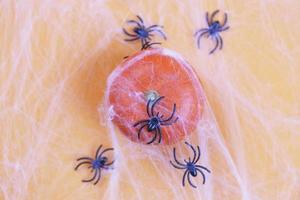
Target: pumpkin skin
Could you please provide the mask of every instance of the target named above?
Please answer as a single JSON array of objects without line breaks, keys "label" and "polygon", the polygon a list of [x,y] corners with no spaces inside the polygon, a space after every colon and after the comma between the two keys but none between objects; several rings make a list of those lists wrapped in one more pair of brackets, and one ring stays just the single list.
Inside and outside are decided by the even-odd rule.
[{"label": "pumpkin skin", "polygon": [[[140,139],[137,138],[139,127],[134,127],[134,124],[140,120],[149,119],[146,109],[148,101],[145,94],[153,91],[164,97],[154,108],[154,114],[158,112],[164,115],[164,119],[168,118],[172,113],[174,104],[176,103],[176,112],[174,118],[178,117],[177,122],[167,126],[160,126],[161,130],[162,138],[161,144],[173,144],[183,139],[194,131],[201,117],[204,103],[204,95],[203,90],[197,77],[189,64],[185,61],[176,53],[169,49],[150,49],[139,52],[123,61],[112,73],[108,78],[106,103],[108,107],[113,110],[112,122],[119,128],[121,132],[131,140],[140,143],[146,143],[153,138],[155,132],[148,132],[146,127],[142,130]],[[157,144],[157,140],[153,143]]]}]

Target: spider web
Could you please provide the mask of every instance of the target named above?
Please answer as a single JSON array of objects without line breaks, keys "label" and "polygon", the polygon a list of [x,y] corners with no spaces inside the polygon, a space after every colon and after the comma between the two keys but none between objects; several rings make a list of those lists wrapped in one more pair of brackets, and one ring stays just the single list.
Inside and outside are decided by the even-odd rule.
[{"label": "spider web", "polygon": [[[0,143],[0,200],[44,199],[172,199],[233,200],[237,199],[254,200],[265,200],[300,199],[300,156],[300,78],[300,47],[299,1],[293,0],[276,1],[272,0],[236,1],[157,0],[129,1],[120,0],[68,1],[17,1],[1,0],[0,5]],[[130,56],[141,48],[140,42],[126,43],[122,31],[127,19],[134,19],[137,14],[143,18],[147,26],[154,24],[163,25],[168,41],[155,37],[155,42],[160,42],[162,47],[174,50],[184,57],[193,67],[203,86],[205,93],[205,103],[203,115],[192,135],[173,145],[144,145],[132,142],[122,135],[112,121],[114,109],[106,105],[105,100],[108,77],[125,56]],[[172,150],[176,146],[177,158],[182,161],[192,154],[183,141],[200,146],[201,150],[200,164],[212,171],[206,174],[206,184],[202,185],[201,175],[191,179],[198,189],[188,186],[182,187],[181,182],[184,171],[173,168],[169,162],[173,157]],[[77,157],[92,156],[101,143],[105,148],[114,147],[115,151],[106,156],[116,161],[113,170],[104,170],[98,185],[84,184],[80,180],[91,177],[90,170],[83,168],[74,172]],[[216,8],[221,10],[217,17],[222,18],[222,12],[228,13],[229,30],[221,33],[224,43],[223,50],[208,55],[214,44],[209,38],[202,37],[200,50],[193,35],[198,28],[206,28],[205,11],[213,12]],[[123,84],[131,84],[129,78]]]}]

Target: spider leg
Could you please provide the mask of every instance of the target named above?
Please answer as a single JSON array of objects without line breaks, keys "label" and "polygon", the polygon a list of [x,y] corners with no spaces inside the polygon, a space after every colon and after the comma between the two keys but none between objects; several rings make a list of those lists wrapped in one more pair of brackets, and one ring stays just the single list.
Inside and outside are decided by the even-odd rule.
[{"label": "spider leg", "polygon": [[205,184],[206,179],[204,173],[200,170],[196,168],[196,171],[200,172],[202,176],[203,180],[203,184]]},{"label": "spider leg", "polygon": [[146,29],[148,32],[150,29],[157,28],[164,28],[162,26],[158,25],[152,25],[147,28]]},{"label": "spider leg", "polygon": [[143,25],[144,23],[144,22],[142,18],[138,15],[135,16],[140,20],[140,21]]},{"label": "spider leg", "polygon": [[122,29],[125,34],[131,37],[136,37],[137,35],[129,33],[126,29],[122,28],[124,29]]},{"label": "spider leg", "polygon": [[213,22],[214,20],[215,15],[220,11],[218,10],[217,10],[213,12],[210,18],[210,21]]},{"label": "spider leg", "polygon": [[93,161],[93,159],[89,157],[80,157],[82,158],[78,158],[77,161],[84,160],[88,160]]},{"label": "spider leg", "polygon": [[145,42],[143,38],[141,38],[141,46],[144,46],[145,44]]},{"label": "spider leg", "polygon": [[93,177],[90,179],[85,179],[81,181],[83,182],[89,182],[93,181],[96,177],[98,173],[98,170],[96,170]]},{"label": "spider leg", "polygon": [[81,165],[87,164],[91,164],[91,162],[89,161],[86,161],[79,163],[75,168],[76,171]]},{"label": "spider leg", "polygon": [[141,50],[144,50],[150,47],[151,45],[148,44],[150,43],[147,43],[141,47]]},{"label": "spider leg", "polygon": [[134,20],[127,20],[127,23],[131,23],[135,24],[140,28],[142,28],[142,25],[138,22]]},{"label": "spider leg", "polygon": [[193,163],[197,163],[199,161],[201,154],[200,148],[197,144],[198,156],[194,161],[193,159]]},{"label": "spider leg", "polygon": [[163,39],[167,40],[167,37],[166,36],[161,30],[157,29],[150,29],[149,32],[158,32],[163,38]]},{"label": "spider leg", "polygon": [[173,105],[173,110],[171,116],[168,118],[162,121],[162,122],[166,122],[171,120],[173,117],[176,111],[176,104]]},{"label": "spider leg", "polygon": [[146,48],[144,47],[147,46],[148,43],[143,41],[143,39],[141,39],[141,49],[142,49]]},{"label": "spider leg", "polygon": [[[194,163],[195,160],[197,155],[195,148],[190,144],[187,142],[184,143],[191,148],[193,152],[193,154],[194,154],[192,163]],[[190,158],[189,157],[189,159],[190,159]]]},{"label": "spider leg", "polygon": [[[188,163],[189,162],[185,159],[184,158],[184,162]],[[190,161],[190,158],[189,159]]]},{"label": "spider leg", "polygon": [[105,152],[114,150],[114,148],[108,148],[103,151],[102,152],[98,157],[102,157],[102,156]]},{"label": "spider leg", "polygon": [[217,48],[219,45],[219,41],[217,37],[215,37],[214,36],[216,43],[215,47],[211,50],[209,54],[215,53],[214,52]]},{"label": "spider leg", "polygon": [[112,162],[105,164],[104,165],[104,166],[108,166],[112,165],[115,161],[113,160]]},{"label": "spider leg", "polygon": [[225,26],[227,22],[228,19],[227,14],[226,12],[224,15],[224,20],[222,26]]},{"label": "spider leg", "polygon": [[170,163],[174,168],[179,169],[186,169],[186,167],[184,167],[178,166],[171,161],[170,162]]},{"label": "spider leg", "polygon": [[97,172],[98,170],[98,177],[96,181],[95,183],[94,181],[94,185],[96,185],[99,181],[101,177],[101,172],[98,168]]},{"label": "spider leg", "polygon": [[156,31],[159,32],[165,41],[166,39],[167,41],[167,37],[163,31],[159,30]]},{"label": "spider leg", "polygon": [[156,116],[159,117],[159,114],[161,113],[157,112]]},{"label": "spider leg", "polygon": [[176,151],[175,153],[176,149],[174,147],[173,149],[173,153],[174,159],[177,164],[181,166],[185,166],[183,167],[187,166],[183,164],[177,160],[176,155]]},{"label": "spider leg", "polygon": [[177,122],[178,118],[178,117],[173,121],[171,122],[161,123],[161,125],[168,126],[168,125],[172,125],[172,124]]},{"label": "spider leg", "polygon": [[223,40],[221,36],[218,36],[220,42],[220,46],[219,49],[221,50],[223,46]]},{"label": "spider leg", "polygon": [[137,36],[137,37],[130,39],[123,39],[126,41],[133,41],[141,39]]},{"label": "spider leg", "polygon": [[136,122],[133,126],[135,127],[142,123],[148,122],[150,120],[143,120]]},{"label": "spider leg", "polygon": [[185,186],[185,181],[187,173],[190,173],[188,172],[190,171],[186,170],[183,176],[182,183],[183,186]]},{"label": "spider leg", "polygon": [[154,45],[158,44],[162,44],[158,42],[155,42],[151,43],[151,39],[150,38],[145,40],[146,41],[144,45],[143,44],[142,49],[147,49]]},{"label": "spider leg", "polygon": [[102,169],[107,169],[105,170],[113,169],[113,167],[103,166]]},{"label": "spider leg", "polygon": [[221,28],[220,32],[222,32],[227,30],[231,27],[228,26],[224,28]]},{"label": "spider leg", "polygon": [[149,33],[148,35],[145,39],[145,41],[146,43],[151,42],[152,38],[151,40],[151,36],[155,36],[152,34],[150,35]]},{"label": "spider leg", "polygon": [[161,130],[158,126],[157,129],[156,129],[158,133],[159,137],[159,139],[158,143],[160,143],[162,138],[162,135]]},{"label": "spider leg", "polygon": [[158,132],[157,131],[156,129],[154,136],[151,141],[146,144],[151,144],[152,143],[156,140]]},{"label": "spider leg", "polygon": [[160,97],[154,101],[154,102],[151,107],[151,116],[154,116],[154,108],[157,103],[162,99],[165,97],[163,96]]},{"label": "spider leg", "polygon": [[207,168],[203,166],[199,165],[196,165],[194,166],[205,170],[209,173],[211,173],[211,171]]},{"label": "spider leg", "polygon": [[138,131],[138,139],[140,139],[140,135],[142,130],[146,125],[147,127],[147,124],[143,125]]},{"label": "spider leg", "polygon": [[196,188],[198,188],[191,182],[190,178],[190,174],[189,172],[187,176],[189,184],[193,187]]},{"label": "spider leg", "polygon": [[198,30],[194,33],[195,38],[199,33],[200,33],[204,31],[208,31],[210,29],[206,28],[203,28]]},{"label": "spider leg", "polygon": [[149,36],[145,38],[144,37],[145,44],[144,42],[145,45],[151,42],[151,40],[152,40],[150,36]]},{"label": "spider leg", "polygon": [[209,32],[209,30],[208,30],[204,32],[199,35],[197,41],[197,45],[199,49],[200,47],[200,41],[201,37]]},{"label": "spider leg", "polygon": [[[147,45],[148,41],[147,38],[141,38],[141,45],[142,47],[146,45]],[[149,39],[149,41],[150,41],[150,40]]]},{"label": "spider leg", "polygon": [[208,26],[211,26],[211,22],[209,17],[209,13],[207,11],[206,13],[206,21]]},{"label": "spider leg", "polygon": [[97,150],[95,155],[95,159],[99,158],[98,157],[99,152],[102,147],[102,145],[100,145]]},{"label": "spider leg", "polygon": [[149,117],[152,117],[150,113],[150,108],[151,108],[150,104],[152,100],[150,98],[147,103],[147,113]]}]

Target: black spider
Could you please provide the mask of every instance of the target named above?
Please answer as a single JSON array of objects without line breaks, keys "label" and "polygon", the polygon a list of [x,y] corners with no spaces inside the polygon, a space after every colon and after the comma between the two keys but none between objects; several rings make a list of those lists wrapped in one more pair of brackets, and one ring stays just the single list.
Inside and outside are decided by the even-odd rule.
[{"label": "black spider", "polygon": [[124,40],[126,41],[130,41],[141,40],[142,49],[145,49],[145,45],[151,41],[152,40],[151,37],[155,36],[151,33],[157,32],[158,33],[166,40],[167,38],[163,31],[162,30],[163,27],[159,25],[152,25],[148,27],[145,26],[143,19],[139,16],[137,14],[138,21],[134,20],[129,20],[126,22],[130,24],[134,24],[137,25],[133,27],[132,32],[133,33],[129,33],[126,29],[123,28],[123,32],[128,36],[131,37]]},{"label": "black spider", "polygon": [[87,168],[91,168],[92,169],[91,172],[95,171],[94,174],[94,176],[90,179],[86,179],[81,181],[84,182],[91,182],[95,180],[94,185],[96,185],[99,181],[101,177],[101,170],[104,169],[113,169],[109,167],[111,165],[115,162],[113,161],[107,164],[108,158],[104,156],[101,156],[106,152],[111,150],[115,150],[112,148],[108,148],[104,150],[99,154],[99,152],[102,147],[102,145],[100,145],[100,146],[97,150],[95,155],[95,159],[88,157],[82,157],[77,159],[77,161],[81,161],[75,168],[76,171],[81,165],[87,164],[90,166]]},{"label": "black spider", "polygon": [[203,184],[205,184],[205,175],[203,171],[201,170],[206,170],[209,174],[211,171],[205,167],[200,165],[196,165],[200,158],[201,152],[200,153],[200,148],[201,147],[197,146],[198,154],[198,156],[196,150],[193,146],[186,142],[184,143],[189,146],[192,150],[194,155],[192,161],[190,157],[189,157],[188,161],[184,159],[184,162],[186,163],[182,163],[177,160],[176,156],[175,147],[173,150],[174,160],[176,163],[174,164],[171,160],[170,162],[172,166],[178,169],[183,169],[185,170],[182,181],[182,185],[185,186],[185,180],[187,176],[187,178],[189,183],[192,187],[196,188],[196,186],[192,183],[190,179],[190,175],[193,175],[191,176],[196,177],[198,171],[202,176],[203,180]]},{"label": "black spider", "polygon": [[197,37],[197,44],[199,49],[200,47],[200,40],[202,36],[207,35],[207,37],[211,36],[210,37],[215,40],[216,44],[214,48],[210,51],[210,54],[214,53],[215,50],[219,47],[220,51],[222,49],[223,45],[223,40],[219,33],[227,30],[231,27],[227,26],[226,27],[227,19],[227,15],[225,12],[224,18],[224,22],[221,24],[217,19],[215,22],[214,18],[219,11],[220,10],[215,10],[211,15],[210,17],[208,13],[206,13],[206,19],[208,27],[209,28],[203,28],[195,32],[194,36]]},{"label": "black spider", "polygon": [[155,115],[154,110],[154,108],[157,103],[162,99],[165,97],[161,96],[155,100],[148,100],[146,110],[149,117],[149,119],[141,120],[134,124],[134,128],[135,127],[141,124],[142,124],[138,131],[138,139],[140,139],[140,135],[143,128],[146,127],[148,132],[155,132],[154,136],[151,141],[150,141],[146,144],[150,144],[153,143],[156,139],[158,134],[159,137],[158,142],[159,144],[161,141],[162,136],[161,131],[161,126],[166,126],[170,125],[174,123],[178,120],[178,116],[175,120],[171,121],[173,118],[176,111],[176,104],[174,104],[173,109],[171,116],[166,119],[163,119],[163,115],[160,115],[160,113],[158,111]]}]

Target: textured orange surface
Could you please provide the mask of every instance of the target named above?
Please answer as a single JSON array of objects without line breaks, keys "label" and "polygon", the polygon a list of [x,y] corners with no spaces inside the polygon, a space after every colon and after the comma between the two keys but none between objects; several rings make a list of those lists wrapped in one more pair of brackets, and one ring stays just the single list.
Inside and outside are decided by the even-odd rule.
[{"label": "textured orange surface", "polygon": [[[162,139],[161,144],[172,144],[181,140],[187,135],[191,134],[195,130],[196,126],[199,121],[203,107],[204,95],[198,79],[194,73],[192,68],[180,57],[171,51],[162,49],[155,49],[151,50],[146,50],[127,59],[115,69],[108,81],[110,82],[107,89],[109,94],[109,106],[112,106],[115,114],[113,120],[116,124],[127,137],[136,142],[148,143],[153,137],[153,132],[148,133],[145,127],[142,131],[140,141],[137,136],[137,132],[141,126],[134,127],[133,125],[138,121],[149,119],[146,111],[147,103],[147,99],[145,99],[145,94],[150,91],[154,91],[160,96],[164,97],[154,108],[154,115],[158,114],[165,116],[162,120],[171,116],[174,104],[176,104],[176,111],[175,115],[170,122],[174,121],[178,117],[178,121],[170,126],[161,126]],[[154,144],[160,141],[158,137]]]}]

